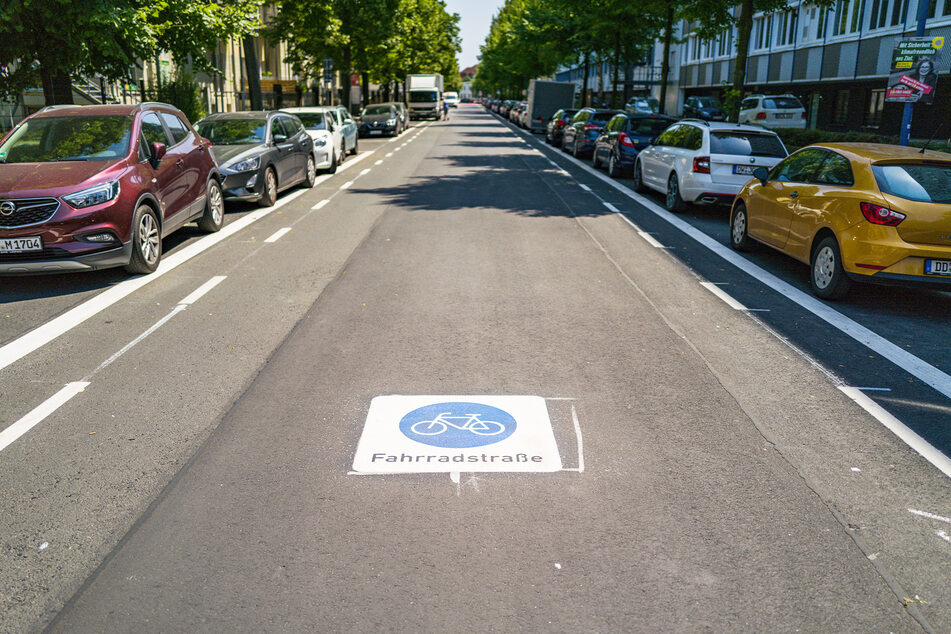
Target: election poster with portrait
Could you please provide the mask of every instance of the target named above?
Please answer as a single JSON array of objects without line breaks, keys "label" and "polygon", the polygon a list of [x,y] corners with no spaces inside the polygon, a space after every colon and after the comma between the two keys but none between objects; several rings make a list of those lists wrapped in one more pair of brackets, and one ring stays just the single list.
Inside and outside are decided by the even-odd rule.
[{"label": "election poster with portrait", "polygon": [[926,104],[933,104],[940,62],[940,53],[944,46],[944,37],[921,37],[919,38],[909,38],[898,41],[894,50],[885,97],[885,102],[908,102]]}]

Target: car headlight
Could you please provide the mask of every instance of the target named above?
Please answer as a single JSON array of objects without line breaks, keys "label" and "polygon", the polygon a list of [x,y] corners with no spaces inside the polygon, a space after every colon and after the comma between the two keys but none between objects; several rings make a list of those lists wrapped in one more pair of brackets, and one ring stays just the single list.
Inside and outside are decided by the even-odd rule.
[{"label": "car headlight", "polygon": [[260,165],[260,156],[258,156],[235,163],[227,167],[228,170],[235,172],[243,172],[257,170]]},{"label": "car headlight", "polygon": [[100,204],[113,200],[119,195],[120,189],[119,180],[109,182],[92,187],[61,197],[71,206],[78,209]]},{"label": "car headlight", "polygon": [[390,119],[388,119],[385,124],[391,126],[396,124],[396,119],[394,118]]}]

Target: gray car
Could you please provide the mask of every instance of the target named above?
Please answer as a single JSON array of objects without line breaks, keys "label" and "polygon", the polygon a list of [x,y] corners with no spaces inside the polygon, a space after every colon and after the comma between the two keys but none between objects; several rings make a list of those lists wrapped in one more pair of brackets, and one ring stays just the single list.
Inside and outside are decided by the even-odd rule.
[{"label": "gray car", "polygon": [[391,104],[375,104],[365,107],[361,115],[359,133],[361,137],[386,135],[387,136],[396,136],[402,132],[403,124],[396,107]]}]

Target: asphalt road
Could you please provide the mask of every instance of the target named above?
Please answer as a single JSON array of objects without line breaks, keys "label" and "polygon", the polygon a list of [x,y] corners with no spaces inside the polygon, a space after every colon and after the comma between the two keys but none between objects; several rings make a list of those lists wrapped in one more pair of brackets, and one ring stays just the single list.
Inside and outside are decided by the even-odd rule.
[{"label": "asphalt road", "polygon": [[[947,476],[854,402],[840,386],[891,387],[914,407],[894,410],[909,427],[948,403],[921,388],[931,408],[864,347],[830,330],[786,294],[781,297],[640,202],[474,106],[454,110],[451,120],[420,126],[394,140],[361,141],[361,154],[313,189],[286,191],[272,209],[231,209],[225,231],[211,238],[187,231],[165,242],[166,263],[154,277],[128,279],[120,273],[0,280],[0,428],[33,424],[0,452],[0,631],[538,630],[945,631],[951,628],[951,492]],[[400,445],[365,431],[371,402],[385,395],[531,395],[544,398],[545,424],[562,468],[552,472],[356,473],[353,458],[369,441],[400,454]],[[876,309],[873,290],[843,312],[872,324],[908,315],[946,330],[946,295],[917,292]],[[750,261],[793,280],[802,272],[765,252]],[[723,234],[714,211],[687,215],[688,225]],[[736,310],[700,283],[716,282],[756,312]],[[879,370],[875,385],[854,381],[850,368]],[[894,334],[896,346],[921,343],[907,325]]]}]

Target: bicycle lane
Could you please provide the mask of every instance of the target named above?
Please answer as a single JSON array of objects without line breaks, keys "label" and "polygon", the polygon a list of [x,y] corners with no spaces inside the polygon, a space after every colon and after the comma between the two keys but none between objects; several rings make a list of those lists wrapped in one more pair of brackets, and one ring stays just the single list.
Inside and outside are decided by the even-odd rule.
[{"label": "bicycle lane", "polygon": [[[189,468],[56,624],[56,629],[98,630],[138,624],[154,630],[193,629],[201,622],[244,629],[618,629],[745,628],[916,629],[916,625],[831,513],[763,437],[694,351],[626,281],[575,219],[587,203],[572,194],[556,195],[526,163],[531,154],[486,117],[459,111],[448,124],[432,126],[408,155],[419,161],[414,177],[394,186],[350,188],[346,196],[390,205],[378,225],[281,348]],[[379,417],[410,426],[472,413],[441,408],[409,416],[419,409],[473,397],[543,397],[563,470],[515,474],[461,469],[457,483],[443,473],[348,476],[378,397],[441,394],[442,402],[404,402]],[[571,424],[572,406],[584,430],[584,470]],[[585,224],[617,223],[615,215],[590,211]],[[702,310],[719,315],[717,299],[697,294]],[[659,271],[681,282],[684,270],[660,263]],[[497,409],[509,412],[519,406],[501,399]]]}]

